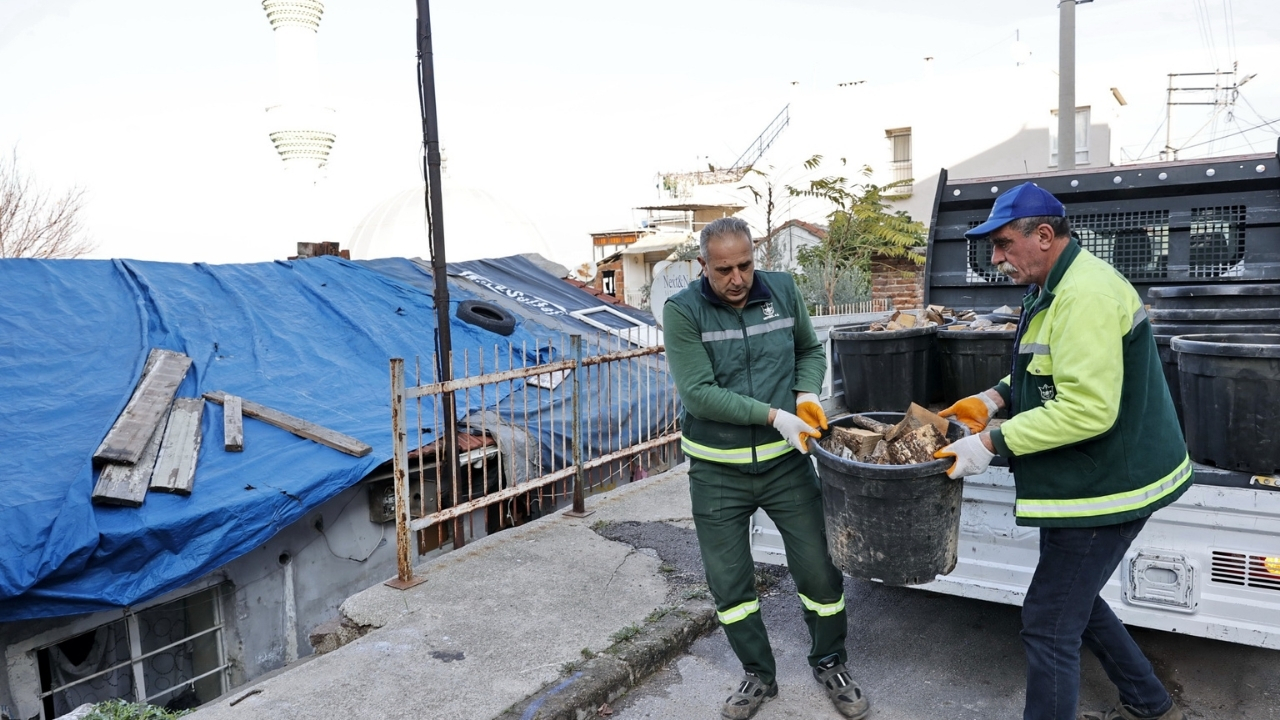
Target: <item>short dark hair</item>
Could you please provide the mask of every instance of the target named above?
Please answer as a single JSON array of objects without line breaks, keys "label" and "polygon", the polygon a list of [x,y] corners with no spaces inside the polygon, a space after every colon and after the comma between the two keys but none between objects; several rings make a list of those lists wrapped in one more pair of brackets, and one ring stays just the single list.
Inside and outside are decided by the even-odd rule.
[{"label": "short dark hair", "polygon": [[735,217],[721,217],[704,226],[700,234],[699,247],[700,257],[707,260],[708,246],[711,240],[727,235],[738,235],[746,237],[750,243],[752,237],[749,225],[742,219]]},{"label": "short dark hair", "polygon": [[1048,224],[1054,232],[1055,237],[1070,237],[1070,224],[1066,216],[1033,216],[1012,220],[1011,224],[1017,232],[1024,236],[1031,234],[1040,224]]}]

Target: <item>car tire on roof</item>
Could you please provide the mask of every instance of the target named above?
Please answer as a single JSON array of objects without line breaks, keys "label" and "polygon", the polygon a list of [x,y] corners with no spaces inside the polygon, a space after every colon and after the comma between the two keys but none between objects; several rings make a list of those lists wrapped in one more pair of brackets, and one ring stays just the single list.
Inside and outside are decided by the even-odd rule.
[{"label": "car tire on roof", "polygon": [[456,317],[462,321],[503,336],[509,336],[514,332],[516,321],[515,316],[505,309],[492,303],[474,300],[467,300],[460,303],[456,311]]}]

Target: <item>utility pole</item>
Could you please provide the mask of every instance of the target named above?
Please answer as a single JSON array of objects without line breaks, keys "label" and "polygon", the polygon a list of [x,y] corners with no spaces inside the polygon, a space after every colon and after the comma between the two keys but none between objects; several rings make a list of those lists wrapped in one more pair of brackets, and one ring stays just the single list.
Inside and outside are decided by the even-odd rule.
[{"label": "utility pole", "polygon": [[[417,0],[417,34],[419,69],[419,89],[427,180],[426,206],[431,234],[431,263],[434,286],[434,301],[437,313],[438,364],[439,380],[444,383],[453,379],[449,294],[447,281],[441,176],[441,160],[436,102],[429,0]],[[437,445],[437,460],[449,469],[454,501],[458,500],[456,413],[455,397],[452,391],[441,393],[441,410],[445,424],[442,447]],[[464,542],[462,517],[454,521],[454,548],[461,548]]]},{"label": "utility pole", "polygon": [[1058,170],[1075,170],[1075,125],[1076,121],[1075,104],[1075,6],[1079,3],[1090,2],[1093,0],[1059,0],[1060,22],[1059,71],[1058,140],[1057,166]]},{"label": "utility pole", "polygon": [[[1239,89],[1257,74],[1252,74],[1241,80],[1235,80],[1238,75],[1238,67],[1234,66],[1231,72],[1221,71],[1194,73],[1169,73],[1166,106],[1166,142],[1161,154],[1161,160],[1176,160],[1179,149],[1172,145],[1172,107],[1176,105],[1196,105],[1218,107],[1211,119],[1223,108],[1228,108],[1234,105]],[[1213,76],[1215,81],[1213,86],[1174,87],[1174,78],[1189,77],[1206,77]],[[1202,101],[1202,95],[1195,100],[1185,100],[1175,101],[1175,93],[1205,93],[1213,92],[1213,100],[1209,102]],[[1220,78],[1225,75],[1231,75],[1232,79],[1231,84],[1223,85]]]}]

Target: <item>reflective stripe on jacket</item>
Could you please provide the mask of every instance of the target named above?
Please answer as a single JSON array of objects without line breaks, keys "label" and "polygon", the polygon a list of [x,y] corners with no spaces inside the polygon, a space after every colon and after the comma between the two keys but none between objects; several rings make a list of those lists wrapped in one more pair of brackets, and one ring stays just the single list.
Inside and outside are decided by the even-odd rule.
[{"label": "reflective stripe on jacket", "polygon": [[1012,458],[1017,496],[1015,512],[1018,525],[1082,527],[1116,524],[1145,516],[1177,499],[1192,483],[1192,467],[1155,346],[1151,325],[1138,292],[1113,267],[1084,250],[1073,238],[1055,263],[1043,290],[1030,292],[1023,302],[1024,321],[1015,342],[1014,371],[998,387],[1013,415],[990,435],[1000,455]]}]

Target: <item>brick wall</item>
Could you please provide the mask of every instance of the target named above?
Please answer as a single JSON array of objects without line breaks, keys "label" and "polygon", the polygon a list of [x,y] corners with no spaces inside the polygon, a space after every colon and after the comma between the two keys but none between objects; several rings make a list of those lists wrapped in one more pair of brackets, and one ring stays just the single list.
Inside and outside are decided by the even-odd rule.
[{"label": "brick wall", "polygon": [[893,258],[882,256],[872,257],[872,299],[889,299],[895,309],[915,309],[923,306],[924,274],[924,265],[917,265],[905,258]]},{"label": "brick wall", "polygon": [[610,262],[603,262],[597,265],[596,274],[591,284],[598,290],[604,291],[604,273],[607,271],[612,271],[615,285],[612,296],[621,301],[625,296],[625,285],[623,267],[621,259]]}]

